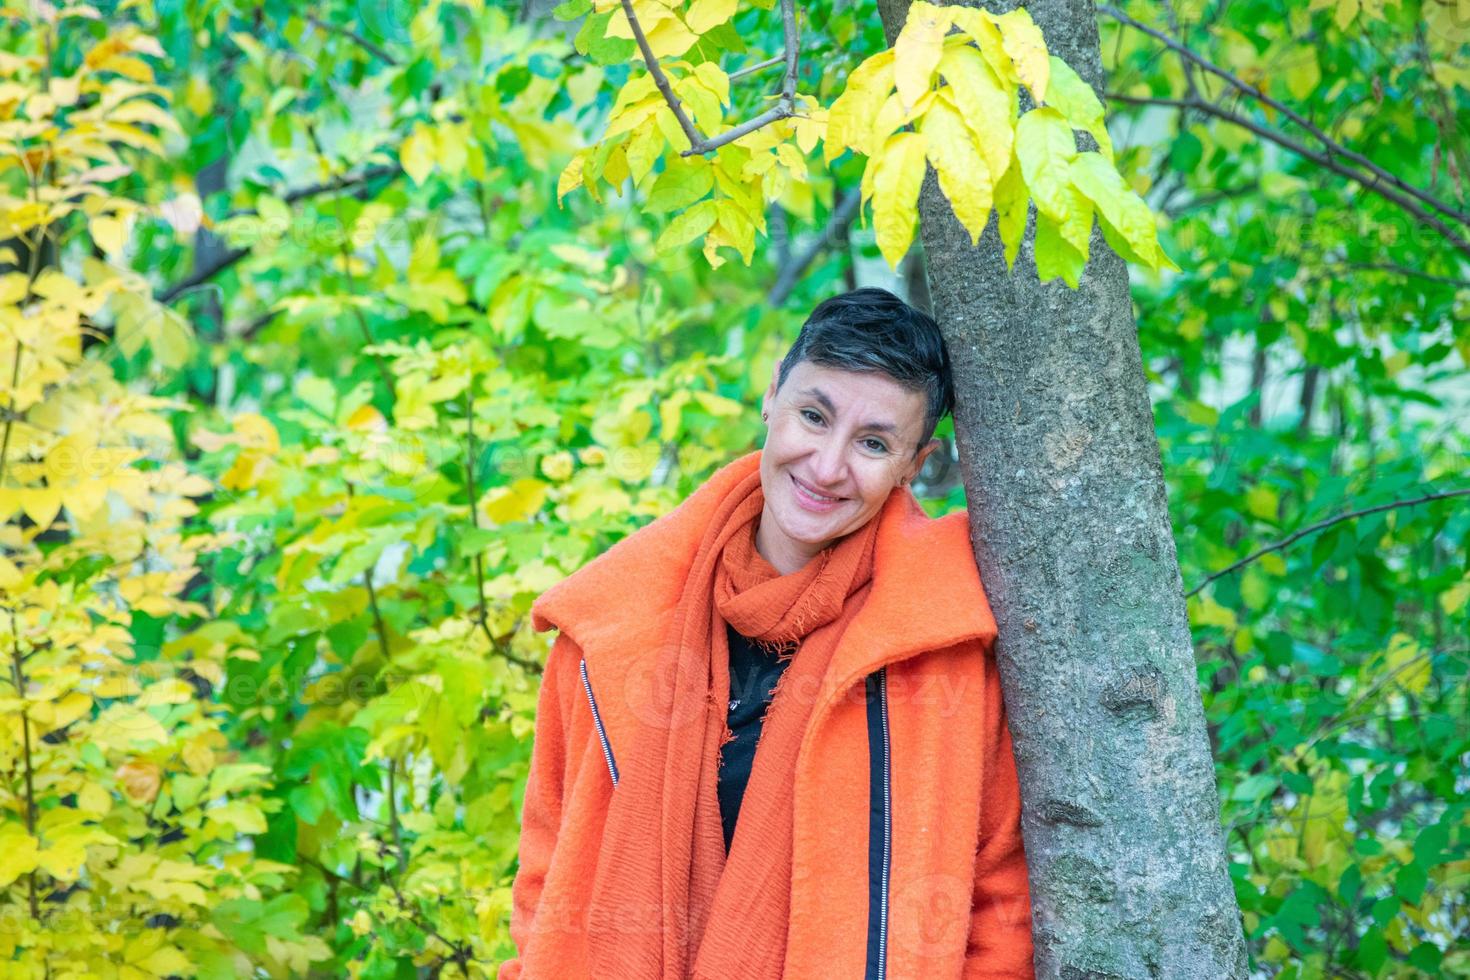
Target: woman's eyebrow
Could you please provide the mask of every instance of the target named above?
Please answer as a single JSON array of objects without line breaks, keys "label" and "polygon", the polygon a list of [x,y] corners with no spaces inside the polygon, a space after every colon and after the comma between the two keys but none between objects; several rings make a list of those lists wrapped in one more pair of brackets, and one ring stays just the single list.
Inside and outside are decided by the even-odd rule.
[{"label": "woman's eyebrow", "polygon": [[[827,412],[832,415],[838,414],[834,405],[831,400],[823,390],[814,387],[799,390],[798,394],[810,396],[818,401]],[[869,421],[862,427],[867,430],[881,431],[898,435],[897,426],[892,423]]]}]

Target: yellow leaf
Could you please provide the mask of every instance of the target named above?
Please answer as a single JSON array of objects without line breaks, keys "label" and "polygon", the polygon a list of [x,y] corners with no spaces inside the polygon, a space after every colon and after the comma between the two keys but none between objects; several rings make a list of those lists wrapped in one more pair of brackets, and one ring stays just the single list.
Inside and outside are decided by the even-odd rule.
[{"label": "yellow leaf", "polygon": [[824,151],[824,161],[829,163],[848,148],[872,156],[875,148],[871,142],[873,122],[892,90],[894,82],[894,56],[891,48],[867,59],[850,74],[843,91],[830,107]]},{"label": "yellow leaf", "polygon": [[539,511],[545,500],[547,492],[547,483],[533,478],[520,478],[509,486],[495,487],[486,493],[480,504],[480,510],[490,521],[501,525],[526,520]]},{"label": "yellow leaf", "polygon": [[642,124],[632,135],[627,144],[626,153],[629,174],[636,185],[651,170],[654,163],[663,150],[666,139],[653,119]]},{"label": "yellow leaf", "polygon": [[16,823],[8,822],[0,825],[0,888],[9,887],[18,877],[35,869],[37,865],[37,840]]},{"label": "yellow leaf", "polygon": [[921,133],[899,132],[888,138],[878,162],[873,181],[873,203],[874,225],[878,247],[890,267],[896,268],[911,244],[917,221],[917,200],[926,168],[926,141]]},{"label": "yellow leaf", "polygon": [[960,112],[947,98],[940,98],[919,121],[919,128],[925,138],[927,156],[937,172],[940,189],[948,199],[955,214],[976,244],[988,221],[992,205],[993,187],[988,166],[981,158],[970,130]]},{"label": "yellow leaf", "polygon": [[155,103],[144,99],[129,99],[108,111],[107,118],[110,123],[147,123],[182,136],[182,131],[177,121],[167,112]]},{"label": "yellow leaf", "polygon": [[1256,484],[1247,492],[1246,499],[1247,509],[1250,514],[1263,519],[1274,522],[1278,517],[1279,495],[1275,489],[1265,484]]},{"label": "yellow leaf", "polygon": [[41,488],[26,488],[15,491],[19,497],[22,509],[29,518],[41,529],[49,528],[59,511],[61,503],[61,493],[59,489]]},{"label": "yellow leaf", "polygon": [[716,96],[722,105],[728,105],[730,101],[730,82],[727,74],[716,64],[710,61],[705,61],[694,67],[694,78],[711,93]]},{"label": "yellow leaf", "polygon": [[1344,29],[1356,18],[1359,8],[1359,0],[1339,0],[1335,13],[1334,20],[1339,29]]},{"label": "yellow leaf", "polygon": [[572,454],[566,451],[559,451],[542,458],[540,465],[541,472],[549,479],[561,483],[571,477],[574,469],[574,460]]},{"label": "yellow leaf", "polygon": [[110,707],[99,716],[92,728],[91,739],[104,752],[130,749],[140,743],[144,745],[161,744],[168,741],[168,733],[153,716],[130,705],[117,704]]},{"label": "yellow leaf", "polygon": [[1220,626],[1232,632],[1237,626],[1237,618],[1234,610],[1217,602],[1208,595],[1201,594],[1192,600],[1194,615],[1190,618],[1196,626]]},{"label": "yellow leaf", "polygon": [[610,118],[604,134],[604,138],[616,136],[634,129],[641,125],[661,109],[667,109],[667,101],[660,94],[653,94],[614,113]]},{"label": "yellow leaf", "polygon": [[420,125],[405,139],[400,147],[399,156],[405,171],[416,184],[422,184],[434,166],[436,151],[433,130]]},{"label": "yellow leaf", "polygon": [[1015,125],[1010,96],[980,54],[971,46],[952,47],[945,52],[938,68],[948,85],[947,92],[963,120],[974,133],[979,150],[987,165],[993,182],[1005,173],[1011,159]]},{"label": "yellow leaf", "polygon": [[1315,47],[1309,45],[1302,45],[1293,51],[1283,73],[1287,88],[1297,100],[1304,100],[1315,91],[1321,80],[1321,71]]},{"label": "yellow leaf", "polygon": [[[566,504],[567,518],[572,521],[583,521],[599,513],[610,514],[625,513],[631,504],[628,494],[605,476],[593,477],[590,471],[582,471],[589,474],[586,480],[580,482],[568,496]],[[620,467],[635,462],[636,458],[626,455],[620,455],[617,461]],[[635,474],[619,472],[619,476],[625,479],[633,479]],[[656,454],[651,454],[653,459],[657,460]]]},{"label": "yellow leaf", "polygon": [[1429,659],[1423,656],[1419,645],[1411,635],[1400,632],[1393,635],[1385,655],[1384,670],[1393,677],[1393,682],[1408,692],[1418,696],[1423,693],[1431,678],[1431,664]]},{"label": "yellow leaf", "polygon": [[158,977],[167,977],[187,974],[195,969],[194,962],[178,947],[168,946],[154,951],[135,965]]},{"label": "yellow leaf", "polygon": [[231,422],[239,443],[243,447],[263,449],[271,453],[277,453],[280,449],[279,436],[271,422],[259,414],[246,412],[235,416]]},{"label": "yellow leaf", "polygon": [[994,19],[1001,29],[1004,49],[1011,58],[1020,79],[1030,90],[1035,101],[1039,103],[1046,101],[1050,67],[1047,49],[1040,30],[1034,22],[1028,10],[1021,6]]},{"label": "yellow leaf", "polygon": [[[23,579],[21,572],[14,563],[4,556],[0,554],[0,588],[7,589],[14,589]],[[6,518],[0,518],[1,521],[9,517],[6,514]]]},{"label": "yellow leaf", "polygon": [[1440,594],[1439,601],[1442,609],[1447,616],[1453,616],[1465,607],[1467,600],[1470,600],[1470,576]]},{"label": "yellow leaf", "polygon": [[913,106],[923,94],[929,90],[933,74],[941,58],[944,37],[951,23],[948,7],[937,7],[923,0],[916,0],[909,7],[904,25],[893,45],[895,60],[895,79],[898,93],[906,110]]},{"label": "yellow leaf", "polygon": [[745,406],[739,402],[708,391],[696,391],[692,393],[696,402],[708,413],[717,417],[738,417],[744,410]]},{"label": "yellow leaf", "polygon": [[1010,91],[1021,81],[1010,55],[1006,53],[1003,37],[994,15],[984,9],[957,6],[950,8],[953,23],[972,38],[977,44],[984,59],[995,75]]},{"label": "yellow leaf", "polygon": [[1072,128],[1055,108],[1045,107],[1030,111],[1021,116],[1017,127],[1016,152],[1024,181],[1039,211],[1059,222],[1065,218],[1069,202],[1067,190],[1070,182],[1070,163],[1077,154]]},{"label": "yellow leaf", "polygon": [[94,242],[110,256],[115,258],[122,250],[127,238],[125,223],[116,216],[99,214],[89,218],[89,230]]},{"label": "yellow leaf", "polygon": [[446,175],[453,177],[462,173],[468,160],[468,148],[470,140],[467,123],[446,123],[435,129],[435,144],[437,148],[437,164]]},{"label": "yellow leaf", "polygon": [[[681,55],[691,47],[697,39],[672,10],[655,0],[643,0],[634,4],[634,10],[646,39],[654,55],[661,58]],[[633,35],[628,21],[622,9],[618,6],[609,21],[605,37],[632,39]]]},{"label": "yellow leaf", "polygon": [[685,18],[688,28],[696,34],[702,34],[730,19],[736,10],[736,0],[693,0],[688,9]]},{"label": "yellow leaf", "polygon": [[671,442],[677,438],[682,416],[682,407],[690,401],[690,392],[685,389],[680,389],[661,401],[659,406],[660,424],[660,438],[666,442]]},{"label": "yellow leaf", "polygon": [[100,816],[105,815],[111,810],[113,799],[111,794],[104,788],[96,783],[88,782],[81,789],[78,794],[78,809],[85,814]]},{"label": "yellow leaf", "polygon": [[578,151],[559,175],[557,190],[557,198],[559,207],[564,196],[575,187],[583,182],[583,172],[586,156],[586,151]]},{"label": "yellow leaf", "polygon": [[184,106],[197,116],[204,116],[213,106],[213,90],[207,78],[202,74],[192,74],[188,82],[183,102]]}]

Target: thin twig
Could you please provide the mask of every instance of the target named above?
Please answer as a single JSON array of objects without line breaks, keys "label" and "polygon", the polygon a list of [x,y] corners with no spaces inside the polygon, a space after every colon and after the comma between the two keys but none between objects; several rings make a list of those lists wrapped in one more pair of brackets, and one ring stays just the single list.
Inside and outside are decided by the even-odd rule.
[{"label": "thin twig", "polygon": [[1430,494],[1415,499],[1394,501],[1368,507],[1327,518],[1300,529],[1282,540],[1266,546],[1220,570],[1209,575],[1201,583],[1186,594],[1186,598],[1196,594],[1212,581],[1233,572],[1268,553],[1280,550],[1287,547],[1298,539],[1344,521],[1386,510],[1416,505],[1435,500],[1470,495],[1470,488],[1463,488],[1442,493]]},{"label": "thin twig", "polygon": [[773,57],[757,63],[737,70],[729,74],[728,78],[733,81],[745,76],[756,73],[774,65],[783,63],[785,59],[784,55]]},{"label": "thin twig", "polygon": [[[1111,5],[1099,5],[1098,11],[1159,41],[1188,61],[1229,83],[1232,87],[1281,113],[1323,144],[1329,157],[1333,155],[1342,156],[1369,171],[1377,180],[1384,181],[1463,224],[1470,225],[1470,215],[1410,184],[1381,167],[1365,156],[1338,143],[1304,116],[1264,92],[1204,58],[1169,36],[1136,20]],[[1371,186],[1369,182],[1359,177],[1359,181]]]},{"label": "thin twig", "polygon": [[1435,229],[1458,251],[1470,257],[1470,244],[1436,216],[1430,214],[1408,197],[1376,180],[1369,179],[1359,171],[1342,163],[1329,154],[1320,153],[1289,137],[1260,125],[1249,119],[1210,103],[1197,99],[1175,99],[1148,97],[1137,97],[1109,91],[1105,96],[1107,100],[1139,105],[1150,105],[1196,110],[1241,127],[1306,159],[1355,182],[1395,204]]},{"label": "thin twig", "polygon": [[1424,271],[1390,263],[1346,263],[1343,267],[1357,271],[1377,271],[1409,277],[1461,288],[1470,288],[1470,280],[1432,274]]},{"label": "thin twig", "polygon": [[344,37],[352,41],[364,50],[390,66],[398,66],[398,61],[384,49],[351,29],[326,22],[311,14],[307,14],[306,18],[309,22],[325,31]]}]

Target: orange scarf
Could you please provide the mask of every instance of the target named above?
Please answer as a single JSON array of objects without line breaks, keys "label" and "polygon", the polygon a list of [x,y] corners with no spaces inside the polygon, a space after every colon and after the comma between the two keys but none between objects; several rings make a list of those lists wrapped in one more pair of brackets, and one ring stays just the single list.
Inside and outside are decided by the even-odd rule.
[{"label": "orange scarf", "polygon": [[[783,576],[754,549],[755,531],[765,503],[758,469],[736,484],[716,508],[701,541],[662,646],[655,652],[654,701],[637,712],[642,723],[612,796],[587,916],[592,976],[614,980],[774,980],[781,976],[786,946],[793,841],[792,798],[796,759],[819,686],[842,634],[869,592],[878,520],[872,520],[819,553],[800,570]],[[726,856],[716,786],[720,748],[731,737],[727,724],[729,685],[727,623],[768,649],[796,650],[767,711],[728,860]]]}]

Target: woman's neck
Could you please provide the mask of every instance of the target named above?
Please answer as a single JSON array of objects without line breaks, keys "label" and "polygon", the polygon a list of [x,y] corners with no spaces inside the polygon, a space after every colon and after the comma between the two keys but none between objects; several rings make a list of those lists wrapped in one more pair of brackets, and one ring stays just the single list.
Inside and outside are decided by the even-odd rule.
[{"label": "woman's neck", "polygon": [[766,533],[768,528],[774,528],[774,521],[765,521],[763,513],[758,520],[755,536],[755,551],[783,576],[798,571],[820,551],[820,547],[813,549],[806,545],[775,534]]}]

